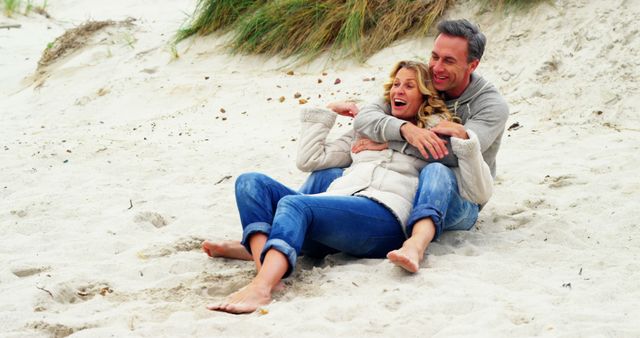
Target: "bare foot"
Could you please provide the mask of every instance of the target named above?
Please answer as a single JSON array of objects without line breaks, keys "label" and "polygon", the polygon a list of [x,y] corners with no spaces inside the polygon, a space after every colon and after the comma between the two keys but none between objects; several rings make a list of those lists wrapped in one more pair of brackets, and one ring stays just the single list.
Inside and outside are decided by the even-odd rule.
[{"label": "bare foot", "polygon": [[253,257],[239,241],[226,241],[215,243],[208,241],[204,241],[202,244],[202,249],[208,256],[213,257],[221,257],[233,259],[253,261]]},{"label": "bare foot", "polygon": [[415,251],[408,248],[403,247],[400,249],[391,251],[387,254],[387,258],[393,263],[412,273],[416,273],[419,268],[420,257]]},{"label": "bare foot", "polygon": [[222,303],[214,305],[207,306],[208,310],[226,312],[236,314],[251,313],[257,310],[260,306],[269,304],[271,301],[271,288],[258,285],[253,282],[227,297]]}]

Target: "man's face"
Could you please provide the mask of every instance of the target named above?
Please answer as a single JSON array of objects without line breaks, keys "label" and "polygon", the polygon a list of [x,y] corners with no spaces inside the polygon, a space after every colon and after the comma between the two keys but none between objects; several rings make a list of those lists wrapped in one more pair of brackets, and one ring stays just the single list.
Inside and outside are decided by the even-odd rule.
[{"label": "man's face", "polygon": [[431,71],[433,84],[437,90],[446,94],[448,98],[457,98],[464,92],[470,81],[470,75],[476,68],[479,62],[477,59],[467,63],[468,51],[467,40],[462,37],[452,36],[444,34],[440,34],[435,40],[429,63],[429,67]]}]

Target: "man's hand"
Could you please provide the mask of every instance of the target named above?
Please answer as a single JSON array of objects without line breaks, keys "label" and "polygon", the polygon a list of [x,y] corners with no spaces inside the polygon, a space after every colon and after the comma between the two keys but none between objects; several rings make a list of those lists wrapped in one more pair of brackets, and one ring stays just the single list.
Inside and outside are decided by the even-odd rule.
[{"label": "man's hand", "polygon": [[359,109],[355,103],[350,101],[340,101],[336,102],[328,103],[327,108],[333,111],[340,115],[351,117],[355,117],[358,113]]},{"label": "man's hand", "polygon": [[420,128],[411,123],[406,123],[401,126],[400,131],[405,140],[419,150],[419,151],[425,159],[429,159],[429,152],[435,160],[438,160],[449,154],[446,146],[446,141],[442,140],[434,131],[434,129],[431,130]]},{"label": "man's hand", "polygon": [[441,135],[445,135],[462,139],[469,139],[468,135],[463,125],[449,121],[443,120],[435,127],[430,130]]},{"label": "man's hand", "polygon": [[366,138],[359,138],[352,146],[351,151],[354,153],[358,153],[365,150],[381,151],[382,150],[388,149],[388,144],[386,143],[378,143]]}]

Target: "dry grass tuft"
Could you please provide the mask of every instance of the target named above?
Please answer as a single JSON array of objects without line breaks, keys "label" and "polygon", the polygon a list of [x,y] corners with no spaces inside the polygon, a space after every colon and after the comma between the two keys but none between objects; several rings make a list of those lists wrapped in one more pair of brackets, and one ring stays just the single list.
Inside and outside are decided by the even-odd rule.
[{"label": "dry grass tuft", "polygon": [[77,27],[66,31],[63,35],[55,39],[44,51],[38,63],[38,70],[51,64],[60,58],[72,52],[85,46],[88,41],[93,34],[108,26],[121,25],[132,25],[135,19],[130,18],[124,21],[116,22],[111,20],[103,21],[88,21]]}]

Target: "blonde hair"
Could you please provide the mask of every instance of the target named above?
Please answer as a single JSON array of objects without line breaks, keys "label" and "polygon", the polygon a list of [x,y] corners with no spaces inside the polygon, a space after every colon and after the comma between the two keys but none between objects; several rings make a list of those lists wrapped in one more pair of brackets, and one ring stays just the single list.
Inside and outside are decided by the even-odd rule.
[{"label": "blonde hair", "polygon": [[418,87],[423,96],[423,101],[418,110],[416,118],[416,125],[421,128],[426,127],[430,115],[438,114],[444,119],[458,123],[460,123],[460,118],[451,114],[443,100],[441,99],[432,83],[429,69],[427,65],[421,62],[404,60],[397,63],[392,69],[389,80],[384,86],[384,96],[387,103],[390,104],[390,90],[393,85],[396,76],[399,70],[404,68],[415,71],[417,77]]}]

